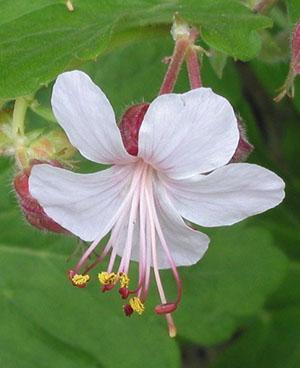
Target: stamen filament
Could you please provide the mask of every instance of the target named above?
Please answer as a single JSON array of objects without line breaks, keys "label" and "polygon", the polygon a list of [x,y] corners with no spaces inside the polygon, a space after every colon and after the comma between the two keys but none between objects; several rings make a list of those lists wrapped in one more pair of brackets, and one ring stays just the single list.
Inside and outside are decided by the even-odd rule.
[{"label": "stamen filament", "polygon": [[[151,183],[148,177],[148,183],[145,188],[145,193],[146,199],[149,218],[150,230],[151,243],[152,255],[153,268],[157,286],[161,301],[165,305],[167,302],[162,283],[160,277],[158,267],[156,247],[156,240],[155,225],[153,219],[152,213],[151,198],[153,202],[153,194],[150,198],[151,188]],[[172,317],[170,313],[166,313],[165,316],[168,324],[170,337],[176,336],[176,328]]]}]

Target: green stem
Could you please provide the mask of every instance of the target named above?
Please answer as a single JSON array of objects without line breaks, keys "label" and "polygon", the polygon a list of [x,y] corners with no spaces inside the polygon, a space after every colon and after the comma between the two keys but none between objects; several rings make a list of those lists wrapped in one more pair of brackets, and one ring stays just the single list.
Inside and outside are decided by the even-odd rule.
[{"label": "green stem", "polygon": [[18,97],[15,101],[13,113],[13,118],[12,122],[13,132],[15,136],[16,137],[25,135],[24,134],[24,123],[28,104],[27,100],[23,97]]}]

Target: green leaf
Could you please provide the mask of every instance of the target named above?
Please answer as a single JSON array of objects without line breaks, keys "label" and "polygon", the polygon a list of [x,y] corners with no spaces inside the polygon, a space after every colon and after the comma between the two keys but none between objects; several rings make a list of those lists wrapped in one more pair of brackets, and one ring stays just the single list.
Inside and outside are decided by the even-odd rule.
[{"label": "green leaf", "polygon": [[189,4],[184,9],[183,13],[186,18],[200,25],[201,34],[205,42],[217,50],[221,51],[244,61],[248,60],[256,56],[262,44],[256,30],[273,26],[271,18],[253,14],[249,8],[237,1],[233,0],[200,1],[196,0],[185,3]]},{"label": "green leaf", "polygon": [[259,50],[260,44],[259,37],[256,31],[271,25],[271,19],[253,14],[248,8],[234,0],[219,0],[212,3],[211,0],[193,1],[188,2],[176,0],[167,1],[153,0],[132,1],[109,0],[104,3],[96,0],[74,0],[75,12],[68,12],[64,2],[59,0],[45,0],[37,2],[32,0],[18,0],[13,2],[8,0],[0,0],[1,13],[0,18],[0,35],[1,43],[0,66],[0,99],[10,99],[35,92],[40,86],[48,83],[60,73],[68,68],[73,68],[85,61],[93,59],[119,45],[163,34],[168,34],[173,13],[178,10],[189,22],[201,27],[201,33],[203,38],[209,45],[234,57],[246,60],[255,56]]},{"label": "green leaf", "polygon": [[294,26],[296,22],[300,20],[300,5],[299,1],[295,0],[286,0],[287,5],[288,9],[288,13],[291,21],[291,25]]},{"label": "green leaf", "polygon": [[287,275],[279,289],[274,293],[270,299],[267,304],[268,308],[275,309],[287,307],[292,306],[296,306],[300,307],[300,291],[299,287],[300,273],[300,262],[290,262],[289,264],[288,271]]},{"label": "green leaf", "polygon": [[287,308],[268,316],[267,314],[262,320],[255,321],[239,340],[228,349],[219,360],[217,364],[213,365],[214,368],[271,368],[297,368],[300,364],[300,308]]},{"label": "green leaf", "polygon": [[210,52],[211,54],[209,58],[209,60],[213,69],[218,77],[221,79],[223,75],[223,72],[227,62],[227,55],[221,52],[215,50],[211,50]]}]

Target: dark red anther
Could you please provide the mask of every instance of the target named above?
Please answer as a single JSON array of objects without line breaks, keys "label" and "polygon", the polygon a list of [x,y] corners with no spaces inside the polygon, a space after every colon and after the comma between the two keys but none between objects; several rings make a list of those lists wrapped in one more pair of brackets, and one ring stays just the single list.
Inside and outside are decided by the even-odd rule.
[{"label": "dark red anther", "polygon": [[[62,227],[53,220],[45,213],[43,209],[40,205],[37,200],[32,197],[29,191],[29,178],[32,166],[38,164],[46,163],[39,161],[35,160],[31,162],[31,166],[16,176],[13,183],[16,191],[17,196],[25,217],[30,224],[41,230],[46,230],[57,233],[68,233],[68,231]],[[61,165],[54,161],[50,162],[45,162],[53,166],[59,167]]]},{"label": "dark red anther", "polygon": [[124,287],[123,287],[119,289],[119,294],[121,295],[122,299],[127,299],[128,295],[129,295],[129,291],[128,288]]},{"label": "dark red anther", "polygon": [[108,285],[104,285],[102,288],[102,291],[103,293],[109,291],[113,289],[115,285],[113,284],[106,284]]},{"label": "dark red anther", "polygon": [[158,314],[166,314],[171,313],[175,311],[177,307],[177,304],[175,303],[164,303],[166,304],[157,305],[155,308],[155,312]]},{"label": "dark red anther", "polygon": [[134,312],[132,307],[128,304],[126,304],[123,306],[123,310],[126,316],[129,317],[131,316],[133,312]]},{"label": "dark red anther", "polygon": [[246,160],[252,151],[253,151],[254,147],[248,140],[246,133],[246,130],[245,125],[241,118],[237,117],[238,127],[240,135],[238,145],[234,154],[230,162],[236,163],[237,162],[242,162],[246,161]]},{"label": "dark red anther", "polygon": [[136,156],[138,153],[138,138],[140,127],[142,123],[145,114],[149,107],[150,103],[139,103],[141,104],[134,105],[128,108],[123,115],[120,122],[120,129],[123,142],[125,148],[129,154]]}]

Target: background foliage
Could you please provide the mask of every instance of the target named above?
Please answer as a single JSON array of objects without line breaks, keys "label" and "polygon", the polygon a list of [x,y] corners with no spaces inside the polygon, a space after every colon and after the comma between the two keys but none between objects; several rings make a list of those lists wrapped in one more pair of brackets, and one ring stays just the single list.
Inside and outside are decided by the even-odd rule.
[{"label": "background foliage", "polygon": [[[19,96],[35,94],[42,110],[48,107],[52,81],[61,71],[75,67],[86,70],[107,95],[119,116],[133,102],[150,101],[157,95],[166,67],[161,60],[172,52],[172,42],[169,32],[172,14],[176,11],[201,29],[201,45],[211,50],[212,57],[203,57],[202,72],[203,84],[228,98],[236,110],[246,121],[249,137],[256,149],[249,159],[275,171],[285,179],[287,186],[287,198],[279,208],[229,228],[203,230],[211,236],[211,246],[205,258],[196,266],[181,270],[184,286],[183,306],[174,314],[179,333],[175,340],[168,337],[163,319],[150,313],[156,297],[154,287],[146,313],[141,317],[124,318],[116,300],[112,295],[103,295],[95,284],[82,291],[71,287],[65,273],[75,259],[67,260],[77,244],[74,238],[41,233],[27,225],[22,219],[11,185],[15,171],[13,159],[0,158],[0,254],[1,275],[0,280],[0,347],[0,365],[7,368],[100,367],[132,366],[157,367],[194,367],[295,368],[300,366],[300,263],[299,142],[300,87],[296,84],[296,98],[276,104],[271,100],[287,75],[289,58],[288,41],[293,25],[300,15],[299,1],[278,2],[267,16],[256,15],[246,6],[253,2],[229,0],[183,0],[73,1],[76,10],[69,13],[63,0],[16,1],[0,0],[0,99],[10,105],[10,101]],[[54,125],[30,110],[26,120],[32,129]],[[189,88],[184,70],[175,90],[185,91]],[[81,162],[81,170],[95,170],[94,166]],[[165,273],[166,284],[170,281]]]}]

